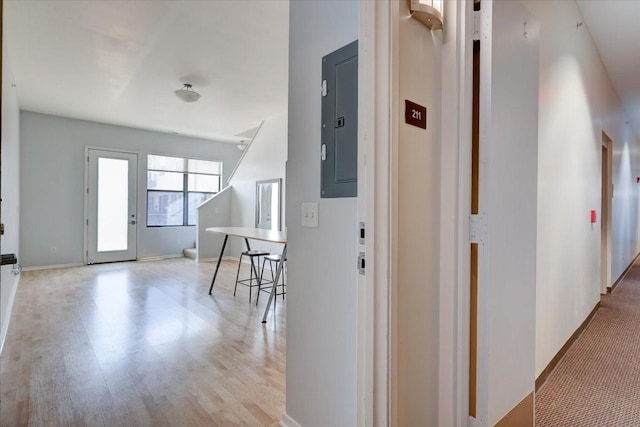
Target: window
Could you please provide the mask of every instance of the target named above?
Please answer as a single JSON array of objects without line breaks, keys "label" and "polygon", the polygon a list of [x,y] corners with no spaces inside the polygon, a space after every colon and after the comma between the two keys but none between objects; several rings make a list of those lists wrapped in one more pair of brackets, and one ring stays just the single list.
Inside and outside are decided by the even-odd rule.
[{"label": "window", "polygon": [[148,155],[147,162],[147,226],[151,227],[164,226],[182,226],[195,225],[196,219],[196,207],[207,199],[220,191],[222,170],[222,162],[188,159],[155,155]]}]

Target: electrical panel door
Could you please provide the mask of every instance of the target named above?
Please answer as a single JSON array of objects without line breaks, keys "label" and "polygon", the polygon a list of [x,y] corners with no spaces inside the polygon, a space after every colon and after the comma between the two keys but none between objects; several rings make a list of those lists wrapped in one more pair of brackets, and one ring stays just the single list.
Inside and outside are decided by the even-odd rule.
[{"label": "electrical panel door", "polygon": [[322,98],[321,161],[321,198],[357,197],[357,139],[358,71],[358,44],[357,40],[322,58]]}]

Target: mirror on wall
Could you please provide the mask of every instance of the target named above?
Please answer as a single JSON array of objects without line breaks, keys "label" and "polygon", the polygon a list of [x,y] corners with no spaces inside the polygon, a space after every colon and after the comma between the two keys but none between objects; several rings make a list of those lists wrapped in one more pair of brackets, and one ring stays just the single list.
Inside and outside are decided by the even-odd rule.
[{"label": "mirror on wall", "polygon": [[281,231],[281,195],[282,179],[278,178],[256,182],[256,228],[278,231]]}]

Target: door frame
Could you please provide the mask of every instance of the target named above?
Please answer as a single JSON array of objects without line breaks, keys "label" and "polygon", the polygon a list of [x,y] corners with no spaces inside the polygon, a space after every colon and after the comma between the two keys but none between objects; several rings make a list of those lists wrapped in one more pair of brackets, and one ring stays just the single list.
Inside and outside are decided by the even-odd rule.
[{"label": "door frame", "polygon": [[[601,133],[602,145],[601,152],[606,153],[607,159],[601,158],[603,166],[606,161],[606,170],[601,170],[601,181],[603,184],[601,206],[601,254],[600,293],[605,294],[611,290],[611,234],[612,200],[614,196],[612,174],[612,159],[613,141],[603,130]],[[602,241],[603,237],[605,241]]]},{"label": "door frame", "polygon": [[[84,230],[83,237],[83,264],[88,266],[88,237],[89,229],[88,231],[89,199],[88,195],[89,181],[89,150],[95,150],[118,153],[131,154],[135,154],[137,157],[137,170],[135,187],[136,191],[136,220],[138,221],[138,225],[140,224],[139,217],[140,216],[139,209],[139,187],[140,165],[140,153],[136,151],[130,150],[111,148],[107,148],[95,146],[90,146],[86,145],[84,152],[84,179],[83,188],[84,210],[84,217],[83,226]],[[136,245],[136,261],[138,258],[139,234],[139,227],[136,227],[136,233],[135,237]]]},{"label": "door frame", "polygon": [[470,267],[471,252],[470,237],[470,225],[472,182],[473,72],[473,43],[475,31],[474,0],[467,0],[460,2],[444,2],[444,29],[442,51],[441,147],[440,252],[440,303],[438,405],[439,409],[439,425],[468,426],[469,394],[470,314],[471,289],[469,285],[471,280]]},{"label": "door frame", "polygon": [[[399,10],[396,2],[359,2],[359,39],[358,220],[366,223],[366,244],[357,247],[367,253],[367,275],[358,277],[357,346],[357,426],[398,426],[397,399],[397,229],[399,93]],[[449,71],[443,74],[441,178],[443,194],[450,190],[452,195],[441,199],[440,276],[441,291],[440,296],[440,334],[450,334],[449,339],[439,341],[439,425],[466,426],[468,421],[469,301],[469,237],[469,222],[471,183],[471,141],[473,88],[472,81],[472,63],[474,24],[473,0],[460,2],[445,2],[445,41],[442,47],[442,66]]]},{"label": "door frame", "polygon": [[395,299],[393,294],[396,274],[397,234],[397,209],[394,202],[397,198],[397,146],[398,134],[397,99],[399,80],[397,73],[398,65],[398,29],[399,9],[395,2],[358,2],[358,9],[358,174],[357,221],[365,224],[365,243],[358,244],[358,251],[367,254],[366,275],[358,275],[357,302],[357,426],[393,426],[395,406],[395,351],[396,335],[393,329],[395,311],[393,307]]}]

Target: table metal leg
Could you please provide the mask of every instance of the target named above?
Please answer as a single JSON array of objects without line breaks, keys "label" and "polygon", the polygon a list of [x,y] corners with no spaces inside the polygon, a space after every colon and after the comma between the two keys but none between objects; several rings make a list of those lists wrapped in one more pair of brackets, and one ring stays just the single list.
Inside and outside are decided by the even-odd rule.
[{"label": "table metal leg", "polygon": [[286,258],[287,246],[285,243],[281,256],[281,260],[278,264],[276,271],[275,279],[273,283],[269,298],[263,317],[262,323],[266,323],[267,321],[266,319],[273,299],[274,299],[278,282],[283,269],[284,261]]},{"label": "table metal leg", "polygon": [[[254,264],[253,260],[254,259],[250,257],[251,263],[251,265],[253,272],[256,277],[259,277],[257,273],[257,270]],[[248,240],[249,239],[245,238],[245,243],[248,251],[251,251],[250,245]],[[260,284],[260,281],[258,281],[258,284]]]},{"label": "table metal leg", "polygon": [[213,294],[212,293],[212,290],[214,286],[215,281],[223,256],[227,241],[229,236],[225,234],[225,237],[220,254],[218,259],[216,268],[211,284],[209,291],[209,295]]},{"label": "table metal leg", "polygon": [[[259,275],[258,277],[258,273],[252,257],[250,257],[251,267],[256,278],[256,280],[258,284],[258,296],[261,288],[261,279]],[[249,241],[246,237],[245,239],[245,243],[248,251],[251,251]],[[251,286],[250,288],[250,299],[248,300],[251,300]],[[259,256],[258,258],[258,264],[259,262]],[[251,285],[251,281],[250,284]]]}]

